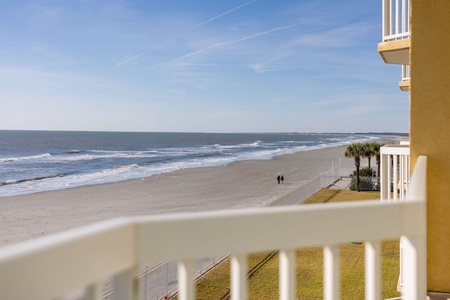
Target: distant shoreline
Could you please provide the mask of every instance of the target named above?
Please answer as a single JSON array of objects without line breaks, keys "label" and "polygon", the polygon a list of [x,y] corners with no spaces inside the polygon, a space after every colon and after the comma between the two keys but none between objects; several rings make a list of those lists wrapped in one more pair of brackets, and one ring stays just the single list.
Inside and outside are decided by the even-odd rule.
[{"label": "distant shoreline", "polygon": [[303,134],[299,133],[269,134],[220,134],[196,133],[192,134],[164,133],[141,133],[131,134],[127,133],[63,132],[52,132],[34,132],[6,133],[0,134],[0,145],[1,151],[0,162],[7,171],[0,174],[0,198],[97,184],[112,183],[138,178],[149,177],[182,169],[204,167],[225,166],[237,161],[252,160],[268,160],[281,155],[345,145],[349,143],[373,139],[377,140],[383,136],[346,134]]}]

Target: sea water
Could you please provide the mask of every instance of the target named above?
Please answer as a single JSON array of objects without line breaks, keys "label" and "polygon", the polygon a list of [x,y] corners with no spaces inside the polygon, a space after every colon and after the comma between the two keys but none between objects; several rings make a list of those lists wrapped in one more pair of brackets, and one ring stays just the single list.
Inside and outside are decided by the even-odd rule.
[{"label": "sea water", "polygon": [[0,131],[0,197],[61,189],[80,186],[120,181],[135,178],[140,178],[187,168],[222,166],[241,160],[267,160],[280,155],[326,148],[377,139],[376,136],[357,134],[276,133],[192,133],[96,132],[36,131]]}]

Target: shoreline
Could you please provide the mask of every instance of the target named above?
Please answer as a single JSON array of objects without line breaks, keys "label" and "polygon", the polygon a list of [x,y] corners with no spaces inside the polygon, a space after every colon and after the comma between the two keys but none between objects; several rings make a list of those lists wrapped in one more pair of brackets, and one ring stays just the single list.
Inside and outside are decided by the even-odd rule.
[{"label": "shoreline", "polygon": [[[346,145],[277,156],[270,160],[251,160],[235,162],[226,166],[190,168],[138,179],[132,179],[118,182],[92,185],[0,198],[0,205],[2,212],[0,220],[0,247],[6,245],[90,224],[104,220],[124,216],[150,215],[180,212],[189,212],[265,206],[331,169],[333,159],[340,158],[347,165],[352,164],[353,159],[344,157]],[[284,184],[277,184],[276,176],[281,174],[285,177]]]},{"label": "shoreline", "polygon": [[[269,136],[254,136],[248,137],[243,140],[233,136],[235,144],[228,146],[229,141],[212,136],[208,143],[201,139],[196,138],[193,142],[200,145],[205,144],[199,148],[193,147],[189,143],[181,142],[180,147],[166,148],[165,144],[158,148],[156,143],[155,150],[147,149],[145,144],[139,144],[140,140],[134,139],[138,148],[121,148],[116,146],[105,146],[107,150],[99,150],[97,146],[89,144],[85,136],[80,143],[86,142],[85,148],[72,143],[62,146],[58,144],[54,149],[39,147],[31,154],[22,149],[11,158],[11,154],[0,158],[0,163],[5,162],[5,172],[0,175],[0,198],[48,191],[52,191],[97,184],[113,183],[137,178],[148,177],[187,168],[226,166],[238,161],[251,160],[270,160],[277,156],[306,151],[311,151],[347,145],[352,142],[378,141],[381,137],[369,136],[346,136],[340,137],[337,133],[331,136],[319,135],[312,138],[301,134],[296,138],[282,136],[280,141],[276,138],[274,144]],[[80,148],[86,150],[66,150]],[[156,139],[151,134],[149,138]],[[282,141],[288,139],[288,144]]]}]

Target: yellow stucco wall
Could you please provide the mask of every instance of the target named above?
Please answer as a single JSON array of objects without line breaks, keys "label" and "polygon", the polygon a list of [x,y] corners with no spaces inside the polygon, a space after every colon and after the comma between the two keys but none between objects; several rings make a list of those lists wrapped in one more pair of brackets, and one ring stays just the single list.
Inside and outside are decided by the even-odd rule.
[{"label": "yellow stucco wall", "polygon": [[411,71],[410,100],[411,109],[410,124],[411,158],[413,165],[419,155],[428,155],[428,177],[427,222],[428,226],[427,249],[427,270],[428,281],[427,286],[429,291],[450,292],[450,0],[411,0],[411,49],[410,53]]}]

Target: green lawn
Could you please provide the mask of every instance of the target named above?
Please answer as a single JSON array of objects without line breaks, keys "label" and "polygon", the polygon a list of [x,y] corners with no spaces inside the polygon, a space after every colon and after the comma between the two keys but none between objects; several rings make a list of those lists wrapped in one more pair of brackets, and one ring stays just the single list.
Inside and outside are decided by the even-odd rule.
[{"label": "green lawn", "polygon": [[[256,253],[249,256],[249,273],[251,273],[248,283],[249,291],[249,299],[253,300],[268,299],[278,299],[278,253]],[[323,248],[308,248],[297,250],[297,298],[306,300],[323,299]],[[341,249],[341,299],[364,299],[364,244],[342,244]],[[229,299],[230,279],[230,263],[228,259],[197,282],[197,299]],[[396,289],[398,279],[399,263],[399,240],[383,241],[382,248],[382,299],[400,296]],[[358,192],[345,190],[336,192],[336,190],[322,189],[303,204],[350,201],[360,200],[379,199],[379,192]]]}]

